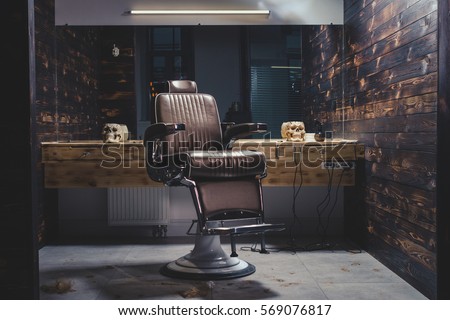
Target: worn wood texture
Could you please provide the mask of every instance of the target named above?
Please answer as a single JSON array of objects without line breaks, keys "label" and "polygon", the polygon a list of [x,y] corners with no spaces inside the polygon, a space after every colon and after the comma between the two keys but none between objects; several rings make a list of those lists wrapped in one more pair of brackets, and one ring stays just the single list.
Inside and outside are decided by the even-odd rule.
[{"label": "worn wood texture", "polygon": [[41,31],[42,35],[42,45],[43,51],[36,56],[42,69],[38,69],[38,111],[37,115],[38,133],[41,141],[48,141],[82,139],[94,139],[100,136],[100,131],[98,121],[97,100],[98,96],[98,69],[94,66],[98,64],[96,44],[98,40],[98,35],[95,28],[85,27],[65,27],[43,26]]},{"label": "worn wood texture", "polygon": [[343,34],[344,30],[342,26],[323,26],[304,26],[303,31],[303,72],[304,76],[303,81],[303,106],[306,118],[304,119],[305,125],[309,132],[314,132],[315,126],[314,120],[318,119],[326,124],[324,129],[334,131],[336,137],[342,137],[342,126],[333,126],[333,122],[339,114],[334,111],[343,109],[343,81],[344,77],[343,50]]},{"label": "worn wood texture", "polygon": [[92,161],[83,161],[69,160],[62,162],[47,162],[45,165],[45,178],[44,182],[47,188],[88,188],[95,187],[99,188],[118,187],[133,187],[138,186],[161,187],[164,185],[153,181],[147,175],[145,167],[143,163],[138,161],[126,161],[110,162],[104,163],[100,160]]},{"label": "worn wood texture", "polygon": [[[122,26],[118,27],[106,26],[101,28],[99,36],[100,50],[99,54],[100,58],[99,65],[99,86],[98,109],[100,112],[100,119],[101,125],[108,122],[124,124],[127,125],[132,138],[136,138],[136,105],[135,86],[134,79],[135,75],[134,56],[134,29],[130,26]],[[115,45],[119,50],[119,54],[117,57],[113,56],[112,50]]]},{"label": "worn wood texture", "polygon": [[114,187],[149,186],[162,186],[162,184],[152,181],[148,176],[146,171],[145,152],[142,141],[131,140],[124,143],[104,143],[100,140],[80,141],[54,143],[50,142],[42,144],[42,161],[44,165],[45,175],[44,183],[47,188],[70,188],[93,187]]},{"label": "worn wood texture", "polygon": [[[56,121],[58,140],[72,139],[70,140],[87,139],[94,139],[100,137],[99,114],[97,106],[98,92],[98,68],[95,67],[98,63],[98,50],[96,44],[98,40],[98,32],[95,28],[85,27],[60,27],[56,29],[57,44],[56,42],[57,90],[57,100],[54,109],[53,121]],[[50,120],[46,114],[42,114],[42,123]]]},{"label": "worn wood texture", "polygon": [[438,293],[438,299],[445,300],[450,299],[450,267],[450,259],[447,258],[450,251],[450,204],[448,191],[450,188],[450,153],[447,151],[450,144],[450,91],[448,87],[450,80],[450,0],[444,0],[439,2],[439,19],[440,23],[438,44],[439,42],[439,83],[438,94],[439,98],[438,119],[438,143],[437,147],[439,156],[437,159],[438,175],[437,179],[438,183],[437,194],[438,234]]},{"label": "worn wood texture", "polygon": [[[42,144],[42,160],[45,172],[45,184],[46,188],[95,187],[105,187],[118,186],[122,187],[139,186],[162,186],[162,184],[152,181],[148,176],[146,170],[146,154],[141,140],[131,140],[124,143],[116,143],[108,144],[98,141],[48,142]],[[235,143],[234,150],[258,150],[264,152],[267,158],[268,175],[263,181],[264,186],[291,186],[295,181],[306,186],[325,186],[330,185],[351,186],[355,184],[354,161],[365,156],[363,146],[354,142],[342,143],[296,143],[295,153],[292,143],[262,143],[250,139],[244,141],[240,145],[239,140]],[[329,168],[322,166],[325,161],[335,163],[340,163],[341,167]]]},{"label": "worn wood texture", "polygon": [[[328,122],[326,128],[335,130],[343,127],[345,138],[356,139],[365,145],[364,165],[359,183],[362,187],[357,200],[347,194],[345,205],[349,230],[355,230],[359,240],[373,254],[428,297],[436,299],[437,293],[437,219],[436,215],[437,157],[438,51],[437,40],[438,21],[437,0],[363,1],[345,0],[344,48],[329,46],[332,26],[310,27],[316,31],[316,37],[304,40],[305,57],[315,57],[310,65],[305,65],[305,104],[311,111],[311,118],[321,118]],[[335,84],[337,88],[345,93],[341,103],[332,101],[340,96],[327,83],[333,82],[337,73],[345,85]],[[333,60],[334,55],[342,55],[342,61]]]},{"label": "worn wood texture", "polygon": [[[37,0],[35,6],[36,30],[36,110],[34,119],[37,141],[35,155],[39,160],[41,151],[39,142],[101,139],[102,125],[107,122],[126,123],[130,131],[135,132],[134,81],[134,60],[132,48],[133,35],[130,28],[122,28],[63,26],[54,27],[54,0]],[[42,245],[49,239],[57,237],[57,195],[55,190],[40,188],[38,189],[39,209],[39,238]],[[116,58],[112,57],[112,38],[121,50],[121,55]],[[36,171],[39,181],[43,180],[42,166],[36,165]]]},{"label": "worn wood texture", "polygon": [[[54,18],[51,14],[54,10],[54,1],[50,0],[39,0],[35,2],[35,55],[36,81],[34,105],[34,112],[30,120],[36,131],[34,134],[37,141],[33,146],[33,156],[39,160],[40,146],[39,142],[47,140],[53,141],[57,140],[58,124],[56,120],[56,95],[57,91],[56,82],[56,56]],[[38,239],[41,245],[45,244],[48,240],[54,238],[57,231],[57,202],[55,193],[44,189],[43,185],[39,184],[37,188],[36,198],[37,203]],[[36,177],[39,181],[43,181],[43,173],[42,168],[38,163],[34,165]]]},{"label": "worn wood texture", "polygon": [[42,162],[45,163],[51,161],[81,160],[85,161],[96,160],[116,161],[127,160],[145,160],[145,151],[141,140],[131,140],[124,143],[104,143],[100,140],[96,141],[78,140],[80,141],[51,143],[51,142],[42,144]]},{"label": "worn wood texture", "polygon": [[[355,183],[355,175],[354,164],[357,159],[364,157],[364,146],[353,141],[329,142],[320,143],[307,141],[305,142],[275,141],[269,141],[261,139],[242,139],[236,141],[233,146],[233,150],[251,150],[263,152],[266,155],[268,176],[263,181],[263,186],[291,186],[295,183],[300,183],[305,186],[325,186],[329,185],[338,186],[353,186]],[[334,163],[340,163],[341,167],[324,167],[325,162]]]},{"label": "worn wood texture", "polygon": [[[41,152],[40,142],[47,141],[82,139],[99,139],[101,133],[98,108],[97,104],[99,71],[97,67],[98,63],[98,29],[90,27],[56,27],[54,21],[54,0],[36,0],[34,8],[35,20],[35,50],[36,72],[35,109],[31,122],[35,130],[36,145],[34,144],[33,156],[39,161]],[[56,191],[47,189],[40,185],[35,196],[38,200],[39,224],[38,238],[42,245],[58,237],[58,207]],[[36,174],[37,181],[43,181],[43,172],[41,164],[37,163],[33,166]]]}]

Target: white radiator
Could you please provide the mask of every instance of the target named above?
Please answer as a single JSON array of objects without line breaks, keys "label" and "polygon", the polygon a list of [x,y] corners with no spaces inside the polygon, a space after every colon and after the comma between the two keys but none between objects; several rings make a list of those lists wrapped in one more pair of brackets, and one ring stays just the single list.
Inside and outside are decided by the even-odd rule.
[{"label": "white radiator", "polygon": [[111,226],[130,226],[163,225],[167,225],[169,220],[169,192],[168,188],[162,187],[128,187],[126,188],[108,188],[108,224]]}]

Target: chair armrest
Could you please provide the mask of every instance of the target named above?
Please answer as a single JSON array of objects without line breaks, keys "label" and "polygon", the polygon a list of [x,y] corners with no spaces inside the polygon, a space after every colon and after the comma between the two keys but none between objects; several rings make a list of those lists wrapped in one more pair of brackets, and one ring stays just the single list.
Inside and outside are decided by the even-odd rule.
[{"label": "chair armrest", "polygon": [[185,130],[185,124],[165,123],[156,123],[151,125],[146,129],[143,142],[144,146],[147,150],[147,160],[148,164],[156,165],[162,163],[163,157],[163,146],[161,140],[165,137],[169,135],[175,134],[179,131]]},{"label": "chair armrest", "polygon": [[224,144],[228,144],[232,139],[236,139],[245,137],[251,134],[258,133],[263,133],[267,132],[268,127],[266,123],[240,123],[242,124],[238,124],[231,126],[225,131],[224,136]]},{"label": "chair armrest", "polygon": [[185,124],[181,123],[180,124],[170,123],[157,123],[150,125],[146,130],[144,136],[144,145],[145,145],[147,141],[153,141],[181,131],[185,130]]},{"label": "chair armrest", "polygon": [[221,126],[222,132],[224,132],[229,128],[232,126],[233,126],[237,123],[233,122],[221,122]]}]

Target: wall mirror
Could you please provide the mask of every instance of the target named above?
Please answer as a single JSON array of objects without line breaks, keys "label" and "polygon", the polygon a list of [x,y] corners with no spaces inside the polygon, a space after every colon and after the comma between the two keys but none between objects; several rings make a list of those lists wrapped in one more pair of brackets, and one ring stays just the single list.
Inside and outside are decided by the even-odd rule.
[{"label": "wall mirror", "polygon": [[[120,51],[120,41],[115,42],[126,33],[128,53],[134,60],[134,88],[133,122],[126,125],[134,130],[134,137],[140,138],[152,119],[149,109],[153,99],[163,88],[165,81],[171,79],[194,79],[200,91],[211,94],[216,98],[222,120],[238,122],[252,121],[268,123],[272,138],[279,138],[281,123],[285,121],[304,121],[308,132],[315,132],[315,118],[329,125],[326,129],[335,131],[335,136],[343,136],[344,83],[343,0],[307,0],[296,2],[289,0],[232,0],[220,4],[205,0],[184,1],[178,0],[153,1],[135,0],[123,0],[112,2],[105,0],[82,0],[75,2],[67,0],[55,0],[55,26],[67,30],[86,27],[100,30],[98,36],[105,44],[105,34],[110,42],[105,45],[109,54],[115,47]],[[216,9],[264,9],[270,14],[262,15],[193,15],[135,15],[125,14],[131,9]],[[114,96],[110,89],[116,85],[106,79],[100,86],[100,96],[106,96],[101,90],[108,90],[109,95]],[[112,66],[121,59],[107,61],[101,56],[100,66]],[[107,110],[107,105],[100,102],[99,108]],[[132,122],[129,115],[125,121]]]}]

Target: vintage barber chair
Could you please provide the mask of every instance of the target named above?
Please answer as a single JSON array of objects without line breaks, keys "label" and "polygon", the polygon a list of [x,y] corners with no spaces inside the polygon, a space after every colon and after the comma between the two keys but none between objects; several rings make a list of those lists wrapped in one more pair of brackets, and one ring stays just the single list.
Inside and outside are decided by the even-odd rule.
[{"label": "vintage barber chair", "polygon": [[[242,235],[257,234],[261,242],[261,253],[267,253],[264,238],[266,232],[283,230],[285,225],[264,223],[264,218],[261,180],[266,174],[266,165],[264,153],[249,151],[233,151],[229,150],[230,140],[254,133],[264,132],[267,127],[263,124],[249,123],[229,126],[224,131],[220,123],[215,99],[210,95],[197,92],[196,82],[184,80],[168,81],[169,92],[159,94],[156,98],[154,108],[156,122],[147,128],[144,139],[147,155],[147,172],[151,179],[162,182],[167,186],[187,186],[190,190],[197,213],[197,219],[193,221],[188,233],[196,236],[194,249],[187,255],[167,264],[161,269],[161,273],[170,277],[193,279],[227,279],[245,276],[255,272],[255,267],[237,257],[236,246],[236,237]],[[227,255],[222,248],[220,238],[225,235],[229,236],[231,244],[231,255]],[[195,225],[196,233],[190,232]]]}]

